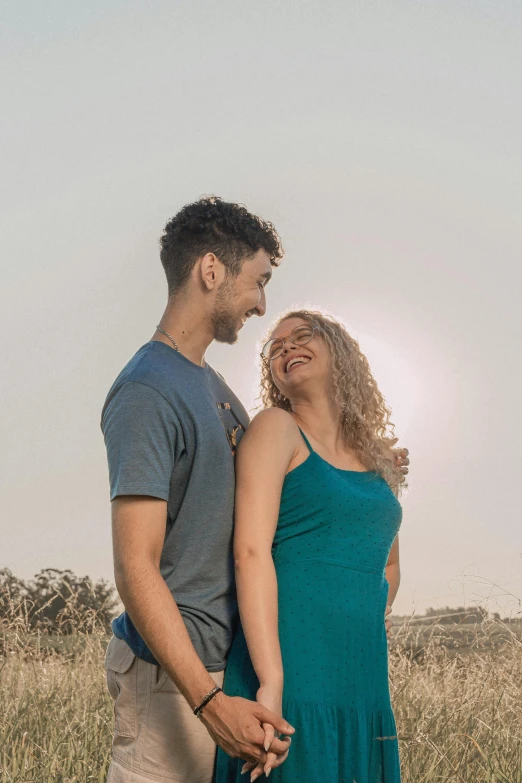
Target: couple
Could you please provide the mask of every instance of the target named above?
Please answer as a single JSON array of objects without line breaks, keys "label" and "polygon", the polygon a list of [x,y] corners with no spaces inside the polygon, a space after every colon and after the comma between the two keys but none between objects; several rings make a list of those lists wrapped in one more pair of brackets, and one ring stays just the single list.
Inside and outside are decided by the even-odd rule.
[{"label": "couple", "polygon": [[205,362],[204,353],[213,340],[234,344],[247,317],[266,313],[265,289],[283,254],[275,228],[240,206],[212,196],[187,205],[165,226],[160,255],[168,283],[168,304],[154,335],[132,358],[111,387],[101,416],[110,474],[115,579],[126,611],[115,620],[106,658],[107,686],[114,701],[115,723],[109,783],[211,783],[270,778],[281,783],[397,783],[400,779],[396,731],[389,699],[385,615],[397,593],[400,575],[397,532],[402,518],[397,496],[409,460],[390,434],[389,413],[364,356],[341,324],[318,312],[295,311],[280,318],[262,349],[262,397],[265,407],[248,428],[248,414],[222,377]]}]

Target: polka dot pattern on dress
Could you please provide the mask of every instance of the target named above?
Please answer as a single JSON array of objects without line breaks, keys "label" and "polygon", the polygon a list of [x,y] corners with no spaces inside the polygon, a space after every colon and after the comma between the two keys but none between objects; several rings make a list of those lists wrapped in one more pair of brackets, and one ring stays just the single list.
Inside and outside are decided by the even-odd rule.
[{"label": "polka dot pattern on dress", "polygon": [[[279,518],[273,545],[273,557],[277,573],[279,604],[279,632],[284,671],[283,715],[296,729],[288,759],[269,776],[274,783],[400,783],[400,773],[397,738],[388,685],[388,657],[384,618],[388,589],[383,570],[401,521],[401,506],[384,480],[374,472],[346,471],[332,466],[307,446],[311,452],[306,460],[287,475],[283,485]],[[254,699],[259,684],[249,657],[244,635],[240,627],[228,659],[224,688],[226,693]],[[216,783],[242,782],[241,763],[218,751]]]}]

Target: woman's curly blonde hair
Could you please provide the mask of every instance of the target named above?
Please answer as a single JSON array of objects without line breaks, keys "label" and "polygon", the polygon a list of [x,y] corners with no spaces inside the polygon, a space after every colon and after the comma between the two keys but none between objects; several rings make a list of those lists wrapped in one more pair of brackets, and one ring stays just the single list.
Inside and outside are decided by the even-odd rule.
[{"label": "woman's curly blonde hair", "polygon": [[[303,310],[293,310],[279,317],[271,332],[283,322],[291,318],[299,318],[318,328],[317,334],[324,340],[329,353],[332,373],[331,402],[340,410],[342,432],[346,446],[354,450],[358,457],[365,466],[381,475],[397,495],[406,478],[396,461],[393,449],[398,440],[394,433],[394,426],[390,419],[391,414],[373,376],[367,359],[361,351],[356,340],[350,336],[344,326],[328,314],[319,311]],[[269,362],[261,362],[261,384],[260,399],[265,408],[275,407],[291,411],[291,403],[279,390],[273,381]]]}]

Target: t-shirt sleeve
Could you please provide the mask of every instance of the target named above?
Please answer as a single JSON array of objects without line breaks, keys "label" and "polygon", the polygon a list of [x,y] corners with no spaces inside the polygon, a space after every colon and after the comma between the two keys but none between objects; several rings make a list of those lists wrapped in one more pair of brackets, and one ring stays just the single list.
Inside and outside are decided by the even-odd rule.
[{"label": "t-shirt sleeve", "polygon": [[111,500],[122,495],[144,495],[168,500],[172,473],[183,448],[183,437],[178,419],[173,409],[160,393],[148,385],[137,382],[126,382],[115,394],[104,411],[101,424],[107,451]]}]

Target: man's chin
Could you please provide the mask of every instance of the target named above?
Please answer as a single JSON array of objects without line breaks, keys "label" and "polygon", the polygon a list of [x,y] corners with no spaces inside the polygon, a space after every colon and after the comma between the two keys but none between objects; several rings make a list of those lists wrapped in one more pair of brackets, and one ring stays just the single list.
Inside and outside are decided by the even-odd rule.
[{"label": "man's chin", "polygon": [[214,339],[216,342],[228,344],[233,345],[238,341],[238,331],[237,329],[233,331],[231,330],[223,331],[225,330],[219,332],[214,335]]},{"label": "man's chin", "polygon": [[232,345],[236,343],[238,339],[239,332],[244,323],[243,319],[239,319],[230,315],[230,313],[221,315],[220,313],[215,313],[213,318],[214,336],[214,340],[218,342]]}]

